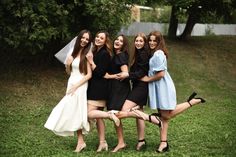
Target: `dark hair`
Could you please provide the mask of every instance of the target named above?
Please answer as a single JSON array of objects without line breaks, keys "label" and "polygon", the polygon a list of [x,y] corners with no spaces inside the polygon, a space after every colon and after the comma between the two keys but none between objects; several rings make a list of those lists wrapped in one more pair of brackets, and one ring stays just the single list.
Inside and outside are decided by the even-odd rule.
[{"label": "dark hair", "polygon": [[[72,57],[75,58],[77,57],[80,52],[80,58],[79,69],[81,73],[86,74],[87,74],[87,62],[86,55],[88,52],[91,46],[92,38],[90,31],[86,30],[81,30],[83,31],[80,31],[77,37],[74,47],[72,54]],[[80,43],[81,43],[81,39],[85,33],[88,33],[89,37],[89,41],[87,45],[83,48]]]},{"label": "dark hair", "polygon": [[[110,56],[112,55],[112,47],[111,40],[109,36],[109,33],[105,31],[99,31],[97,32],[95,37],[96,38],[97,35],[101,33],[104,33],[106,38],[105,41],[105,45],[102,47],[105,47]],[[97,53],[98,49],[98,47],[94,44],[92,52],[93,52],[93,54]],[[95,40],[94,38],[94,42]]]},{"label": "dark hair", "polygon": [[129,48],[129,44],[128,40],[126,36],[122,34],[121,34],[117,36],[116,36],[115,40],[113,42],[113,53],[115,51],[114,48],[114,43],[117,38],[121,36],[123,39],[123,45],[121,49],[121,51],[127,53],[128,55]]},{"label": "dark hair", "polygon": [[166,56],[167,59],[168,57],[168,51],[166,47],[164,39],[161,33],[162,32],[157,31],[153,31],[149,33],[148,37],[148,41],[149,41],[151,36],[155,36],[156,37],[157,47],[153,50],[151,50],[151,51],[152,56],[154,52],[159,49],[163,51]]}]

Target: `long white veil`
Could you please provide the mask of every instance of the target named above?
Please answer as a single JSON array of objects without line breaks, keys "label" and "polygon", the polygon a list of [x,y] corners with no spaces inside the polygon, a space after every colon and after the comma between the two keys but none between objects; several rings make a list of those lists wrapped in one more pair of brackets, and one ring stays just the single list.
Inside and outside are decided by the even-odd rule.
[{"label": "long white veil", "polygon": [[66,63],[66,60],[68,56],[72,54],[74,47],[77,37],[77,36],[75,37],[63,48],[58,52],[55,54],[55,56],[58,60],[64,64]]},{"label": "long white veil", "polygon": [[[77,36],[73,38],[67,45],[54,55],[58,60],[64,64],[66,63],[66,61],[67,57],[71,55],[73,51],[74,47],[77,37]],[[93,46],[93,43],[91,43],[90,50],[90,52]]]}]

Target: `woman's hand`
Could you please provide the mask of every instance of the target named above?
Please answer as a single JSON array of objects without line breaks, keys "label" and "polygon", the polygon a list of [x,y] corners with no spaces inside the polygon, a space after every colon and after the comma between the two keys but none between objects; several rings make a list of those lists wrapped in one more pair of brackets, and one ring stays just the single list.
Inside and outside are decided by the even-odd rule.
[{"label": "woman's hand", "polygon": [[117,74],[116,75],[118,80],[122,81],[123,80],[128,77],[129,77],[129,73],[127,72],[121,72]]},{"label": "woman's hand", "polygon": [[94,64],[93,57],[93,53],[90,51],[89,51],[86,56],[86,57],[88,61],[91,65]]},{"label": "woman's hand", "polygon": [[146,76],[142,77],[140,80],[144,82],[149,82],[149,78],[146,74]]},{"label": "woman's hand", "polygon": [[75,91],[79,88],[78,87],[77,85],[73,85],[67,92],[66,94],[68,95],[72,95],[70,96],[74,95]]}]

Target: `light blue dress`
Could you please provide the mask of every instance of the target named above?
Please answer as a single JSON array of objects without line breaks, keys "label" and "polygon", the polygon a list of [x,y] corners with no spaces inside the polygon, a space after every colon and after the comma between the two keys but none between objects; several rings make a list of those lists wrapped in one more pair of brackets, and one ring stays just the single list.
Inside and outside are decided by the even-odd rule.
[{"label": "light blue dress", "polygon": [[154,75],[158,72],[160,71],[164,71],[165,73],[164,77],[159,80],[155,81],[149,83],[149,94],[150,108],[153,109],[170,110],[174,110],[176,107],[176,92],[175,87],[173,81],[170,76],[167,70],[167,60],[165,55],[163,51],[158,49],[150,59],[149,62],[149,76],[153,76]]}]

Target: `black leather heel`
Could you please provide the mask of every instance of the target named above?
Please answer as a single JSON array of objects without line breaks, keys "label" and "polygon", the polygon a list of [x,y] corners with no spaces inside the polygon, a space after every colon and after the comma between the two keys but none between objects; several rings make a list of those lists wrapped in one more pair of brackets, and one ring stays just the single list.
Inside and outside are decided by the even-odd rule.
[{"label": "black leather heel", "polygon": [[200,99],[201,101],[201,103],[205,103],[206,101],[206,100],[200,97],[196,98],[194,97],[198,94],[195,92],[193,92],[189,97],[187,100],[188,104],[189,103],[190,107],[192,107],[192,104],[190,102],[192,99]]},{"label": "black leather heel", "polygon": [[201,103],[205,103],[207,101],[204,99],[199,97],[194,99],[200,99],[201,101]]},{"label": "black leather heel", "polygon": [[162,122],[160,118],[159,119],[160,114],[158,113],[151,113],[153,114],[149,115],[149,122],[153,122],[152,121],[151,117],[154,116],[159,122],[159,124],[156,124],[160,127],[158,128],[162,128]]},{"label": "black leather heel", "polygon": [[190,107],[192,107],[192,104],[190,102],[197,94],[196,92],[193,92],[189,97],[187,100],[188,104],[189,103]]},{"label": "black leather heel", "polygon": [[138,145],[137,143],[136,150],[139,151],[146,149],[146,140],[144,139],[140,140],[138,140],[138,143],[143,142],[145,143],[143,144],[142,145],[138,147]]},{"label": "black leather heel", "polygon": [[156,152],[161,153],[169,151],[169,145],[167,141],[160,141],[162,142],[166,142],[167,144],[168,145],[161,150],[157,149]]}]

